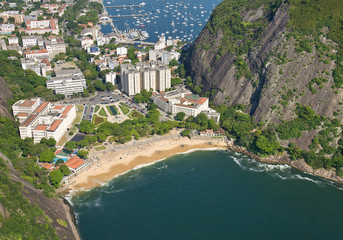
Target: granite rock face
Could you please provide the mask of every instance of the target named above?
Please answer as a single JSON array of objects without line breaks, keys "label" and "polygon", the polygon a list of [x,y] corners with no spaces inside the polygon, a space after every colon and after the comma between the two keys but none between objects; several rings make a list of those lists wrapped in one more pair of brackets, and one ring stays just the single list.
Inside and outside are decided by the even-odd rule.
[{"label": "granite rock face", "polygon": [[[246,112],[255,118],[256,122],[262,121],[279,123],[284,120],[288,120],[294,117],[294,110],[297,103],[310,106],[317,114],[332,118],[335,112],[340,112],[342,107],[339,103],[343,102],[343,94],[341,90],[332,88],[333,83],[332,71],[335,67],[335,62],[319,53],[313,43],[311,51],[299,51],[299,40],[290,36],[291,30],[287,27],[287,23],[290,19],[288,12],[289,6],[281,4],[268,24],[264,29],[258,43],[245,54],[239,56],[229,51],[224,54],[218,59],[218,48],[223,40],[224,34],[220,31],[213,34],[208,27],[204,28],[190,49],[186,59],[186,69],[197,85],[203,85],[203,92],[210,92],[215,89],[215,93],[211,98],[214,104],[221,104],[230,105],[238,103],[246,105]],[[237,57],[243,58],[253,76],[250,80],[243,76],[239,80],[235,75],[237,70],[234,62]],[[266,13],[263,13],[263,5],[255,10],[240,12],[243,21],[255,21],[261,18],[267,18]],[[330,48],[328,53],[335,54],[337,45],[323,36],[319,41]],[[312,83],[312,90],[309,86],[315,77],[325,79],[325,83],[321,86]],[[309,143],[311,132],[298,139],[299,142]],[[342,116],[336,114],[336,117],[342,120]],[[207,44],[210,48],[203,48]],[[311,37],[307,38],[312,41]]]}]

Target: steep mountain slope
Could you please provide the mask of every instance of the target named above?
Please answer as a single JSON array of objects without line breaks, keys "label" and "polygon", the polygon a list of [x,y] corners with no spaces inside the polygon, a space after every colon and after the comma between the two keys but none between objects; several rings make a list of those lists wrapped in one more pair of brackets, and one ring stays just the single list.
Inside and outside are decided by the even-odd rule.
[{"label": "steep mountain slope", "polygon": [[0,239],[80,239],[70,214],[67,206],[59,201],[45,197],[42,192],[35,188],[29,183],[21,178],[21,174],[14,168],[11,162],[5,155],[0,152],[0,192],[6,196],[0,196],[0,227],[3,231],[0,231]]},{"label": "steep mountain slope", "polygon": [[[249,0],[242,1],[232,0],[224,0],[214,11],[208,23],[196,40],[187,56],[186,67],[189,74],[193,79],[193,83],[201,87],[203,94],[210,96],[215,105],[223,103],[229,106],[233,104],[245,104],[245,112],[253,116],[256,124],[261,121],[280,123],[296,116],[294,110],[298,104],[310,106],[319,115],[342,120],[343,91],[340,87],[342,79],[341,63],[339,61],[341,54],[340,45],[343,34],[341,16],[343,12],[342,4],[335,0],[299,1],[259,0],[255,1]],[[305,134],[298,143],[305,148],[310,144],[314,134]]]}]

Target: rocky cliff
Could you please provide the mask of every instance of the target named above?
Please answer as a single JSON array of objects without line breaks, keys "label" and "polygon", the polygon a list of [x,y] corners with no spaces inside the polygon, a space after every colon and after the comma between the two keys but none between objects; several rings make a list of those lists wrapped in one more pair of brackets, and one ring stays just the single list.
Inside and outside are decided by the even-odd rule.
[{"label": "rocky cliff", "polygon": [[[296,103],[311,106],[316,113],[320,115],[342,119],[341,108],[343,93],[340,88],[335,88],[332,73],[336,66],[334,61],[330,56],[337,53],[337,44],[326,37],[327,28],[321,29],[322,33],[317,39],[312,36],[297,36],[288,25],[290,18],[289,10],[293,6],[279,1],[256,1],[255,5],[251,7],[251,1],[242,1],[245,3],[238,6],[234,5],[236,1],[224,0],[214,12],[209,21],[192,46],[187,57],[186,68],[194,83],[202,87],[202,93],[212,93],[211,99],[215,105],[222,104],[231,105],[237,103],[244,104],[247,112],[255,118],[255,122],[279,122],[293,118]],[[241,38],[232,37],[236,32],[232,25],[234,16],[239,19],[241,31],[248,29]],[[233,15],[218,28],[218,14]],[[223,49],[222,45],[230,42],[232,45]],[[266,7],[266,3],[273,4],[273,9]],[[229,28],[229,34],[225,34],[225,27]],[[248,49],[241,49],[246,45]],[[245,36],[252,35],[250,39]]]},{"label": "rocky cliff", "polygon": [[0,77],[0,116],[2,116],[12,118],[12,115],[9,113],[8,108],[9,107],[7,103],[7,99],[12,98],[12,94],[10,90],[8,88],[4,79]]}]

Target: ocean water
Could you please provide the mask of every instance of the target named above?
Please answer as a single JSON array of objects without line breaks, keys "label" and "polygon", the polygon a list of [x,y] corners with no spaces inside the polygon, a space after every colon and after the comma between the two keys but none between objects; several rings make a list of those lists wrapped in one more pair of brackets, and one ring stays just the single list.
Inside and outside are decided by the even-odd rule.
[{"label": "ocean water", "polygon": [[[184,41],[193,41],[200,32],[207,22],[213,9],[222,1],[220,0],[144,0],[145,5],[140,8],[132,8],[128,7],[124,8],[106,8],[109,14],[114,16],[123,15],[130,15],[145,14],[148,16],[140,17],[132,17],[114,18],[113,22],[117,29],[124,31],[130,29],[139,29],[147,31],[150,37],[145,41],[156,42],[162,33],[167,37],[178,38]],[[104,6],[133,5],[138,5],[144,2],[142,0],[110,0],[108,1],[104,0]],[[113,30],[109,24],[103,26],[101,31],[105,34],[109,33]]]},{"label": "ocean water", "polygon": [[72,201],[77,219],[78,227],[83,240],[94,239],[252,239],[341,239],[343,234],[343,192],[341,188],[330,182],[301,172],[284,165],[269,165],[259,163],[243,155],[225,151],[199,151],[191,153],[174,156],[150,166],[134,170],[111,181],[104,185],[73,197]]}]

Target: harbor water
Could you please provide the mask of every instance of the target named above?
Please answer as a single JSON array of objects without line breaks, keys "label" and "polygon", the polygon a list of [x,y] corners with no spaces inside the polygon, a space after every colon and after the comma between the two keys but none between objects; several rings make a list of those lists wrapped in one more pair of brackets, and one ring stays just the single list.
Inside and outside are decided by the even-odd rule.
[{"label": "harbor water", "polygon": [[[149,35],[148,42],[154,42],[158,41],[158,36],[164,34],[167,38],[180,39],[184,41],[192,42],[200,32],[206,24],[213,9],[217,6],[220,1],[218,0],[196,0],[143,0],[122,0],[120,1],[116,0],[106,1],[103,2],[104,6],[120,6],[122,7],[106,8],[109,15],[114,16],[113,21],[116,28],[121,31],[128,31],[131,29],[137,29],[142,31],[146,31]],[[102,25],[102,32],[105,34],[112,32],[112,27],[109,25]],[[133,15],[132,17],[120,17],[124,15]],[[143,15],[140,17],[134,15]],[[124,5],[128,7],[123,7]]]},{"label": "harbor water", "polygon": [[340,227],[343,222],[343,192],[341,187],[327,181],[301,172],[285,165],[281,166],[262,164],[241,154],[224,151],[198,151],[192,153],[177,155],[147,167],[137,169],[119,177],[104,185],[75,196],[72,200],[81,237],[85,240],[93,239],[244,239],[339,239],[343,232],[343,228]]}]

